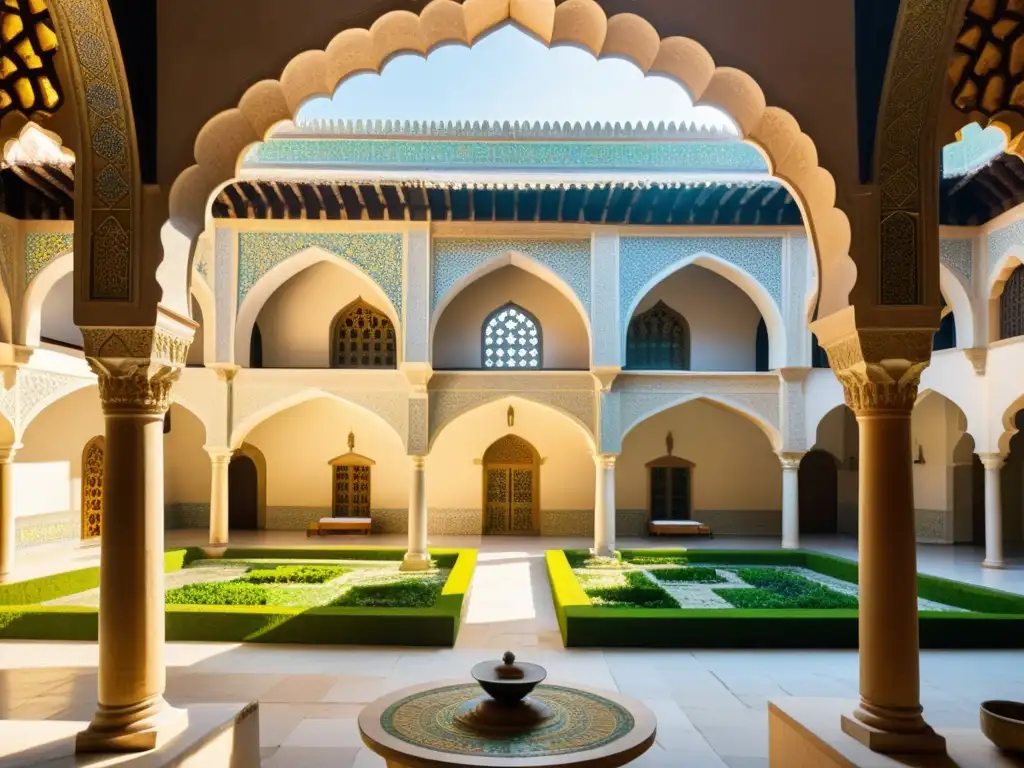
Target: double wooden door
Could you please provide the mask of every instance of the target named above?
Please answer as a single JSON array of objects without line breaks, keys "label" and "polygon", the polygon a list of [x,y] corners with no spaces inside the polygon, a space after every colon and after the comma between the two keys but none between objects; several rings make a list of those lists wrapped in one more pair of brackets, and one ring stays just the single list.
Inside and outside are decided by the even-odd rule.
[{"label": "double wooden door", "polygon": [[539,532],[537,496],[537,473],[534,465],[512,465],[490,464],[485,466],[485,495],[484,534],[535,535]]}]

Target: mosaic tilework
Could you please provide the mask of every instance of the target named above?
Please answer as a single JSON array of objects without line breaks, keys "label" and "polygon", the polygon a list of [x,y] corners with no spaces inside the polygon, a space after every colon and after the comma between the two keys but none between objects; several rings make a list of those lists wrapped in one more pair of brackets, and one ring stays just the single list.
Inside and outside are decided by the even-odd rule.
[{"label": "mosaic tilework", "polygon": [[781,280],[782,238],[674,237],[626,237],[620,239],[620,310],[624,323],[631,315],[630,308],[640,299],[643,288],[663,270],[692,256],[703,253],[711,254],[746,271],[765,287],[781,308]]},{"label": "mosaic tilework", "polygon": [[701,142],[697,141],[601,141],[523,141],[380,139],[275,139],[256,146],[245,160],[246,165],[265,164],[311,165],[322,167],[377,168],[383,167],[430,170],[449,168],[553,169],[687,171],[744,171],[767,173],[768,169],[764,159],[754,147],[738,141]]},{"label": "mosaic tilework", "polygon": [[1024,219],[1019,219],[989,234],[987,238],[988,268],[990,277],[998,261],[1008,252],[1012,249],[1024,256]]},{"label": "mosaic tilework", "polygon": [[208,529],[210,524],[210,518],[209,503],[195,502],[197,503],[181,503],[169,504],[165,506],[165,529],[169,530],[192,529]]},{"label": "mosaic tilework", "polygon": [[239,234],[238,261],[238,306],[256,283],[270,270],[290,257],[310,248],[320,248],[357,266],[378,284],[391,301],[400,317],[402,312],[403,240],[402,234],[317,234],[243,232]]},{"label": "mosaic tilework", "polygon": [[699,521],[711,527],[715,535],[765,535],[777,536],[781,535],[781,510],[695,510],[692,515],[692,519]]},{"label": "mosaic tilework", "polygon": [[433,245],[431,312],[435,309],[458,281],[477,268],[495,258],[511,252],[516,252],[527,255],[550,269],[564,281],[574,292],[586,311],[590,313],[590,240],[544,240],[451,238],[435,240]]},{"label": "mosaic tilework", "polygon": [[58,256],[71,251],[73,247],[73,233],[53,233],[31,232],[25,235],[24,264],[24,283],[26,287],[37,274]]},{"label": "mosaic tilework", "polygon": [[947,238],[940,241],[940,261],[948,267],[963,276],[970,285],[972,275],[973,247],[973,240],[966,238]]},{"label": "mosaic tilework", "polygon": [[616,533],[617,537],[642,537],[647,535],[648,529],[648,512],[646,509],[636,510],[616,509]]},{"label": "mosaic tilework", "polygon": [[444,508],[428,508],[428,533],[438,535],[482,535],[482,509]]},{"label": "mosaic tilework", "polygon": [[540,532],[542,536],[568,537],[573,536],[589,536],[594,534],[594,510],[551,510],[541,509],[540,514]]},{"label": "mosaic tilework", "polygon": [[408,509],[371,509],[371,531],[375,534],[404,534],[408,532]]},{"label": "mosaic tilework", "polygon": [[281,506],[267,506],[265,526],[266,530],[306,530],[310,524],[324,517],[331,517],[333,513],[332,507],[320,507],[316,508]]},{"label": "mosaic tilework", "polygon": [[63,542],[69,543],[78,541],[80,537],[80,517],[78,511],[61,512],[15,518],[15,548],[19,549]]},{"label": "mosaic tilework", "polygon": [[954,539],[953,522],[953,511],[942,510],[915,509],[914,515],[915,519],[915,534],[917,542],[926,543],[939,543],[952,544]]}]

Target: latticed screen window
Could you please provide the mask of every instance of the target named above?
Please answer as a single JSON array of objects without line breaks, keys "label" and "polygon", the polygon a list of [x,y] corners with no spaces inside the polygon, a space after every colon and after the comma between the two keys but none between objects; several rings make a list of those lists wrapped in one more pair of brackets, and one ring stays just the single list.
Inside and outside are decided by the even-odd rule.
[{"label": "latticed screen window", "polygon": [[370,466],[352,465],[334,467],[334,494],[333,517],[370,517]]},{"label": "latticed screen window", "polygon": [[1000,298],[1000,338],[1005,339],[1024,336],[1024,267],[1018,266],[1011,274],[1005,283],[1003,292]]},{"label": "latticed screen window", "polygon": [[396,368],[396,336],[392,322],[386,315],[361,300],[357,300],[336,317],[332,327],[332,368]]},{"label": "latticed screen window", "polygon": [[540,326],[532,315],[518,306],[510,303],[501,308],[488,317],[483,327],[483,366],[487,369],[540,369],[542,365],[542,340]]},{"label": "latticed screen window", "polygon": [[626,367],[630,369],[645,370],[690,370],[690,345],[689,328],[685,318],[664,303],[659,301],[653,308],[633,318],[630,323],[627,334],[627,344]]}]

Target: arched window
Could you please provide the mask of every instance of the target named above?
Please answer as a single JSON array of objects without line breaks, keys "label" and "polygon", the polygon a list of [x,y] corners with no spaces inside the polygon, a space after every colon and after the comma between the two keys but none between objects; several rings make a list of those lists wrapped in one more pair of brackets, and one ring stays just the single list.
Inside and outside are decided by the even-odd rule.
[{"label": "arched window", "polygon": [[940,322],[940,326],[933,338],[933,351],[940,351],[956,348],[956,328],[954,315],[943,297],[942,308],[943,315]]},{"label": "arched window", "polygon": [[1011,274],[1005,283],[1000,299],[1000,339],[1006,339],[1020,336],[1024,336],[1024,267],[1019,265]]},{"label": "arched window", "polygon": [[755,370],[758,372],[766,372],[770,370],[769,340],[767,328],[765,321],[762,317],[756,329],[755,352]]},{"label": "arched window", "polygon": [[688,324],[684,317],[660,300],[653,308],[631,319],[627,334],[626,368],[637,370],[690,370],[690,333]]},{"label": "arched window", "polygon": [[262,335],[258,324],[254,324],[252,331],[250,342],[250,368],[263,368],[263,352]]},{"label": "arched window", "polygon": [[487,369],[518,369],[534,370],[542,368],[542,335],[540,326],[535,317],[514,303],[509,303],[495,311],[485,320],[482,333],[483,367]]},{"label": "arched window", "polygon": [[812,334],[812,342],[811,359],[813,368],[829,369],[830,367],[827,355],[825,351],[819,344],[816,335]]},{"label": "arched window", "polygon": [[341,311],[334,319],[331,330],[331,366],[335,368],[395,368],[397,363],[395,330],[391,321],[385,314],[377,310],[358,297],[354,302]]}]

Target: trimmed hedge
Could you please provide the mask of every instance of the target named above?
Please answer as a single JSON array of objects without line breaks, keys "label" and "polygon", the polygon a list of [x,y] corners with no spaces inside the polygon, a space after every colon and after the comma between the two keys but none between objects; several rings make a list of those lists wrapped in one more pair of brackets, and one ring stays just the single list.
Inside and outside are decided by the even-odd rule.
[{"label": "trimmed hedge", "polygon": [[[476,562],[476,551],[445,549],[431,552],[437,563],[451,563],[451,573],[432,608],[362,608],[328,607],[309,609],[271,606],[171,605],[166,606],[166,640],[171,641],[217,642],[253,642],[332,645],[355,644],[427,646],[453,646],[459,630]],[[0,639],[71,640],[96,641],[98,632],[98,610],[90,607],[0,603]],[[229,549],[223,559],[281,558],[328,559],[311,553],[329,549],[335,559],[402,560],[404,549],[323,548],[269,549]],[[44,601],[83,591],[77,585],[87,583],[86,589],[98,586],[98,568],[92,582],[83,579],[69,580],[66,573],[34,580],[41,583],[29,589],[11,590],[11,594],[45,594]],[[168,552],[165,561],[168,571],[177,570],[195,559],[209,559],[200,548]],[[0,596],[8,587],[19,587],[27,582],[0,586]],[[374,553],[366,558],[358,556],[365,552]]]},{"label": "trimmed hedge", "polygon": [[602,606],[618,608],[634,608],[639,607],[663,609],[680,608],[678,601],[658,584],[645,576],[643,571],[625,571],[622,584],[601,585],[583,588],[589,598],[600,600]]},{"label": "trimmed hedge", "polygon": [[333,601],[330,606],[343,607],[400,608],[432,608],[441,592],[442,585],[422,579],[406,579],[385,584],[354,586]]},{"label": "trimmed hedge", "polygon": [[194,583],[170,590],[166,594],[165,605],[238,605],[249,606],[266,605],[268,601],[267,588],[260,584],[236,582],[216,582]]},{"label": "trimmed hedge", "polygon": [[694,583],[712,584],[726,582],[714,568],[696,566],[691,567],[650,568],[644,569],[661,582]]},{"label": "trimmed hedge", "polygon": [[[545,553],[555,609],[564,644],[569,647],[756,648],[823,648],[852,649],[858,647],[857,611],[853,609],[804,610],[640,609],[592,607],[563,551],[555,550]],[[976,612],[921,611],[919,615],[920,646],[926,649],[981,649],[1024,648],[1024,596],[918,574],[919,596]],[[857,563],[840,557],[799,550],[676,550],[623,550],[626,561],[633,554],[685,556],[690,564],[711,563],[718,565],[785,565],[805,567],[835,578],[857,583]]]},{"label": "trimmed hedge", "polygon": [[737,575],[753,588],[737,588],[715,589],[714,593],[735,607],[741,609],[828,609],[857,608],[858,602],[856,598],[836,591],[798,574],[767,568],[741,568],[736,570]]},{"label": "trimmed hedge", "polygon": [[254,584],[322,584],[349,573],[352,569],[330,566],[311,566],[303,565],[295,566],[284,565],[276,567],[250,570],[236,581]]}]

